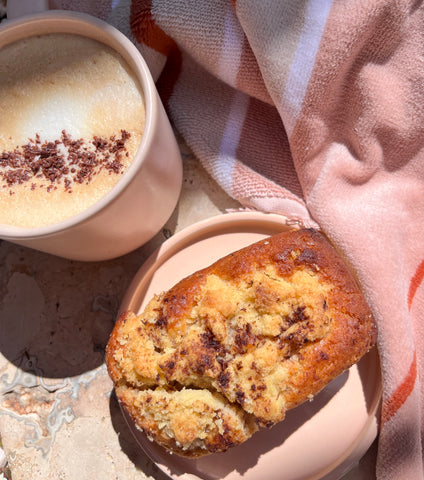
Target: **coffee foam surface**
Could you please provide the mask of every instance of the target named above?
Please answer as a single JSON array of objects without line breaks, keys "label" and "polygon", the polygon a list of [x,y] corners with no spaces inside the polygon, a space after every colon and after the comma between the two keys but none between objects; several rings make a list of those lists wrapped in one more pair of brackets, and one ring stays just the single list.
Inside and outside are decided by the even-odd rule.
[{"label": "coffee foam surface", "polygon": [[[98,200],[114,186],[131,162],[138,147],[144,130],[145,112],[143,95],[137,82],[123,58],[112,49],[97,41],[76,35],[64,34],[49,34],[25,39],[0,49],[0,153],[14,150],[35,141],[36,136],[39,143],[59,141],[64,131],[74,140],[81,140],[89,151],[95,150],[92,143],[93,138],[107,139],[121,136],[121,131],[129,132],[125,145],[125,155],[119,156],[124,168],[117,174],[108,169],[102,169],[86,182],[74,182],[66,189],[63,181],[56,180],[49,186],[45,178],[35,176],[28,181],[11,185],[0,181],[0,196],[2,207],[0,214],[0,223],[26,227],[40,226],[57,222],[81,212]],[[61,150],[66,156],[66,147]]]}]

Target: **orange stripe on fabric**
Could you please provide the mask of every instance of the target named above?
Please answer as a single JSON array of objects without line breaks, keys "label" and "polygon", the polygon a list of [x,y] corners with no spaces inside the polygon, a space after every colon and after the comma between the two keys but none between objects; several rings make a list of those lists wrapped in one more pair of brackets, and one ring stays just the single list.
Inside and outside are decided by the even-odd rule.
[{"label": "orange stripe on fabric", "polygon": [[387,401],[383,404],[382,409],[382,426],[393,417],[393,416],[405,402],[412,391],[414,387],[417,375],[417,369],[416,354],[414,351],[414,357],[408,372],[404,380],[395,391]]},{"label": "orange stripe on fabric", "polygon": [[151,0],[143,2],[137,1],[131,1],[130,20],[131,31],[139,43],[143,43],[160,53],[166,56],[176,47],[175,42],[161,29],[157,25],[151,13]]},{"label": "orange stripe on fabric", "polygon": [[133,0],[131,4],[130,20],[131,30],[138,42],[143,43],[153,49],[167,57],[167,61],[156,83],[158,91],[165,108],[169,115],[169,100],[171,96],[176,82],[181,72],[182,64],[182,55],[173,39],[166,34],[156,23],[151,11],[151,0],[141,2]]},{"label": "orange stripe on fabric", "polygon": [[424,260],[423,260],[417,269],[414,276],[412,277],[409,289],[408,296],[408,307],[410,310],[412,303],[413,299],[418,288],[423,281],[424,279]]}]

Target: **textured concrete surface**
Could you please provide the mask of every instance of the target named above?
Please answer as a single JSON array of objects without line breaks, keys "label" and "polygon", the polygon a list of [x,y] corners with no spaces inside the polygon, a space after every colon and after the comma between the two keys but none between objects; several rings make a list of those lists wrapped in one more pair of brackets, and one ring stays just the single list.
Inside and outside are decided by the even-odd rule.
[{"label": "textured concrete surface", "polygon": [[13,480],[77,479],[142,479],[152,477],[160,480],[163,476],[138,447],[126,425],[112,392],[112,386],[104,366],[104,350],[115,319],[116,312],[127,286],[138,269],[153,250],[175,232],[190,224],[240,206],[235,201],[227,197],[210,178],[187,149],[181,147],[184,164],[184,179],[180,201],[175,211],[163,229],[147,244],[136,251],[121,258],[105,262],[89,263],[70,261],[18,246],[3,240],[0,244],[0,432]]}]

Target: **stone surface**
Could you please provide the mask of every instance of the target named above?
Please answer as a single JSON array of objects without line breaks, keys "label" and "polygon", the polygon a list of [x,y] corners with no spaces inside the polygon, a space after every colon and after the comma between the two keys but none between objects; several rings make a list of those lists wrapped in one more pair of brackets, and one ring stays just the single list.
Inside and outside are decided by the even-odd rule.
[{"label": "stone surface", "polygon": [[153,239],[141,248],[123,257],[105,262],[84,263],[67,260],[15,245],[5,241],[0,241],[0,432],[13,480],[78,479],[104,479],[135,480],[153,477],[159,480],[166,478],[137,446],[118,407],[104,363],[104,351],[123,294],[138,269],[154,249],[176,232],[191,224],[209,217],[225,213],[226,209],[239,208],[239,204],[227,196],[206,173],[188,149],[181,145],[184,168],[184,177],[180,201],[169,221]]}]

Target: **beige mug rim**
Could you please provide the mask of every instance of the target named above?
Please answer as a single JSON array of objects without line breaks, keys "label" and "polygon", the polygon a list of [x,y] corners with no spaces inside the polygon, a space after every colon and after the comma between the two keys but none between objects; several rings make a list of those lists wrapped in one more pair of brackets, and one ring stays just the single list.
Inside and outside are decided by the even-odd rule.
[{"label": "beige mug rim", "polygon": [[[51,33],[70,33],[84,36],[95,39],[108,45],[119,53],[127,62],[140,84],[145,103],[145,128],[139,146],[129,167],[118,181],[103,197],[83,211],[69,218],[59,222],[39,227],[27,228],[4,224],[0,224],[0,237],[6,240],[39,238],[51,235],[83,223],[101,211],[122,194],[144,162],[145,158],[144,153],[148,151],[152,142],[159,106],[154,91],[154,82],[147,64],[139,51],[129,38],[113,26],[102,20],[85,13],[57,10],[27,15],[6,21],[5,25],[0,27],[0,48],[23,38]],[[79,33],[74,30],[77,25],[88,27],[86,33]],[[107,38],[111,43],[103,42],[99,37]],[[10,42],[6,39],[10,34]],[[60,26],[55,23],[60,20]],[[28,31],[34,33],[24,33]]]}]

